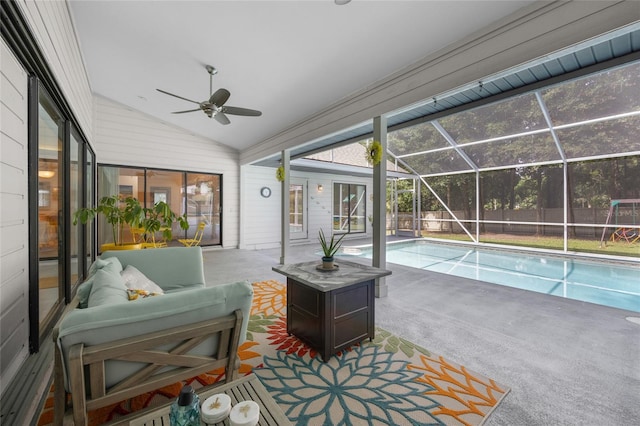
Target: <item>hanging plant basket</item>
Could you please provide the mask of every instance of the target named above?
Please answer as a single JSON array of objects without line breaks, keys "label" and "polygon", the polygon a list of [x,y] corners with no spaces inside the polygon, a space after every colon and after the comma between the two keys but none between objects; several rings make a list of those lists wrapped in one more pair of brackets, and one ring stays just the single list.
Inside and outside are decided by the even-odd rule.
[{"label": "hanging plant basket", "polygon": [[285,177],[285,171],[283,166],[279,166],[276,171],[276,179],[280,182],[284,181]]},{"label": "hanging plant basket", "polygon": [[366,157],[367,161],[375,166],[375,165],[379,164],[382,158],[382,147],[380,142],[375,140],[367,146]]}]

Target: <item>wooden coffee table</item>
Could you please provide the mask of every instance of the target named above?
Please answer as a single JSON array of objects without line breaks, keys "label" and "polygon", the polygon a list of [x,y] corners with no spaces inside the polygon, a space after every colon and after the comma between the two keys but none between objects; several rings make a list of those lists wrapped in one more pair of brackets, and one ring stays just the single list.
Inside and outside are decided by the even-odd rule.
[{"label": "wooden coffee table", "polygon": [[[210,396],[219,393],[224,393],[230,396],[232,405],[247,400],[252,400],[260,406],[260,417],[258,425],[267,426],[286,426],[292,424],[256,376],[252,374],[227,384],[211,388],[205,391],[197,392],[201,403]],[[149,408],[117,420],[108,425],[152,426],[170,426],[169,412],[172,401],[159,407]],[[224,422],[217,423],[214,425],[230,425],[228,417]],[[207,425],[205,422],[200,424]]]}]

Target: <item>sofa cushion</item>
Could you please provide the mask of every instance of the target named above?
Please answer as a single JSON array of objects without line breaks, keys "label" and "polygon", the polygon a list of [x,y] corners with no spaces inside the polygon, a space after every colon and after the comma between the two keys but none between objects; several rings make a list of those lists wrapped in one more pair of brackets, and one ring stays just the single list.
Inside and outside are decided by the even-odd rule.
[{"label": "sofa cushion", "polygon": [[120,273],[123,268],[117,256],[112,258],[103,259],[97,258],[89,268],[87,279],[83,283],[79,285],[77,292],[79,303],[78,308],[87,308],[88,304],[88,300],[91,292],[96,272],[99,270],[104,269],[111,273]]},{"label": "sofa cushion", "polygon": [[169,247],[156,250],[117,250],[102,252],[101,259],[117,257],[124,268],[129,264],[133,265],[146,276],[163,289],[166,293],[170,291],[186,289],[187,287],[196,288],[204,287],[205,283],[202,253],[201,247]]},{"label": "sofa cushion", "polygon": [[155,295],[164,293],[163,289],[154,282],[148,278],[133,265],[127,265],[125,269],[121,273],[125,285],[127,289],[136,291],[141,295]]},{"label": "sofa cushion", "polygon": [[96,273],[93,279],[93,283],[88,301],[88,308],[104,305],[110,305],[129,301],[128,300],[127,290],[120,274],[111,272],[104,269],[100,269]]},{"label": "sofa cushion", "polygon": [[[74,309],[63,318],[59,326],[58,344],[64,355],[63,369],[67,370],[69,350],[75,344],[82,342],[85,346],[89,346],[137,336],[142,336],[173,327],[183,326],[205,320],[231,314],[236,308],[243,312],[243,321],[240,333],[240,343],[245,342],[253,295],[253,288],[249,282],[245,281],[208,287],[176,292],[160,297],[145,298],[137,302],[130,302],[99,306],[91,309]],[[144,367],[145,365],[121,361],[108,361],[106,368],[107,372],[105,380],[109,387]],[[217,337],[212,337],[188,353],[197,354],[214,354],[217,346]]]}]

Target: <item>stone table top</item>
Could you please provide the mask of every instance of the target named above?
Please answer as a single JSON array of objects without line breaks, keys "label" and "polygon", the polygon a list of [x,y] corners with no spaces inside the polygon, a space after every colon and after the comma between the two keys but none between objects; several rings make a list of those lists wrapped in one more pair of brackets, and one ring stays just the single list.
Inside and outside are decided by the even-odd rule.
[{"label": "stone table top", "polygon": [[333,270],[318,270],[317,267],[322,263],[319,261],[315,261],[293,264],[280,265],[272,267],[272,270],[313,288],[320,291],[325,292],[337,289],[358,283],[390,275],[393,272],[383,269],[364,265],[344,260],[336,260],[335,264],[339,266]]}]

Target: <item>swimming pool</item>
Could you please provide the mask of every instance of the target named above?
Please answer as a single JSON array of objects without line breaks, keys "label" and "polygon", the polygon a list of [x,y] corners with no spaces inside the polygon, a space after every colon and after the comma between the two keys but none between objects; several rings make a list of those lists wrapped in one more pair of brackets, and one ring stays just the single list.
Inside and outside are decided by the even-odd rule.
[{"label": "swimming pool", "polygon": [[[442,244],[419,240],[406,242],[387,243],[387,262],[528,290],[588,302],[634,311],[640,312],[640,266],[613,264],[597,261],[580,260],[564,257],[526,252],[519,252]],[[346,249],[346,254],[372,258],[371,247],[357,250]]]}]

